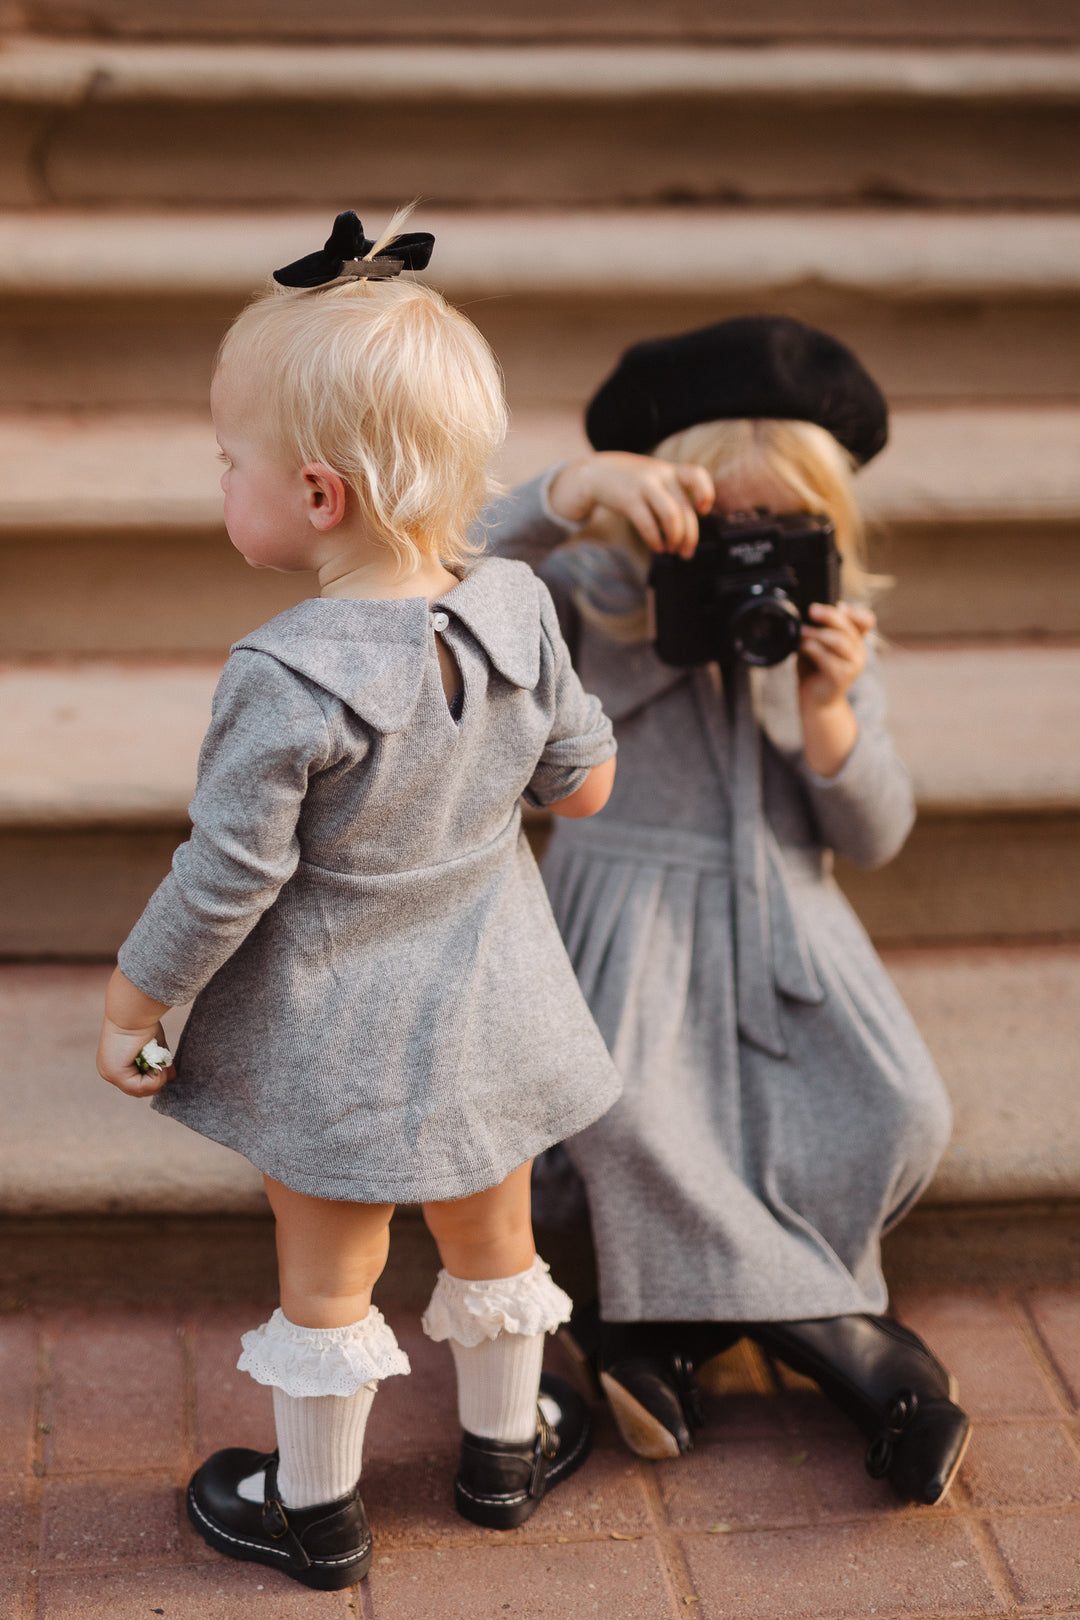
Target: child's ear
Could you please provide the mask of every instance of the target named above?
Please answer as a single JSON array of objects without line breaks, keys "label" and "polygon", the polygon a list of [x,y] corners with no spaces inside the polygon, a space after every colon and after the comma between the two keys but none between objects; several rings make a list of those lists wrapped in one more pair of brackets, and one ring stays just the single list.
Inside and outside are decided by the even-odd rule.
[{"label": "child's ear", "polygon": [[325,463],[308,463],[301,470],[305,491],[308,520],[317,531],[324,532],[333,528],[342,521],[346,510],[346,488],[343,478]]}]

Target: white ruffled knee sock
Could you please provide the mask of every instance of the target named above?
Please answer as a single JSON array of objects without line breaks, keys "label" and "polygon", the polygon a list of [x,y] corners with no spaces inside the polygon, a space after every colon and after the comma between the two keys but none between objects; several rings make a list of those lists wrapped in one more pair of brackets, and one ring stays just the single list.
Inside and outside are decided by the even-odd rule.
[{"label": "white ruffled knee sock", "polygon": [[280,1459],[277,1478],[280,1500],[287,1506],[302,1508],[335,1500],[353,1490],[361,1474],[364,1433],[378,1383],[372,1380],[351,1396],[292,1397],[277,1387],[273,1389],[274,1416]]},{"label": "white ruffled knee sock", "polygon": [[[410,1372],[408,1359],[379,1311],[373,1306],[366,1317],[344,1328],[314,1329],[297,1326],[276,1310],[268,1323],[242,1336],[243,1352],[237,1366],[272,1388],[279,1454],[278,1489],[282,1504],[299,1509],[335,1500],[351,1491],[360,1475],[365,1428],[379,1378]],[[241,1482],[239,1493],[249,1501],[263,1500],[263,1476],[261,1472]]]},{"label": "white ruffled knee sock", "polygon": [[422,1322],[425,1333],[435,1341],[449,1340],[457,1374],[459,1419],[464,1429],[481,1437],[518,1443],[531,1440],[536,1432],[536,1411],[545,1335],[570,1318],[571,1300],[551,1279],[548,1266],[538,1256],[527,1271],[508,1278],[477,1281],[455,1278],[443,1269]]}]

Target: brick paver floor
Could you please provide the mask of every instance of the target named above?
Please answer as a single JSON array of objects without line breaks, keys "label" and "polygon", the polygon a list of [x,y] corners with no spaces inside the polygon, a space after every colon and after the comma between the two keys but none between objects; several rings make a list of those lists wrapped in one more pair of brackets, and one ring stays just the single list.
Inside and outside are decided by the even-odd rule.
[{"label": "brick paver floor", "polygon": [[[366,1448],[363,1489],[377,1543],[370,1579],[342,1594],[314,1594],[266,1570],[221,1559],[190,1532],[180,1490],[196,1461],[220,1445],[273,1443],[268,1392],[234,1372],[238,1335],[272,1303],[266,1264],[235,1286],[212,1276],[200,1295],[197,1256],[173,1290],[149,1252],[147,1289],[112,1288],[72,1251],[80,1286],[63,1289],[62,1262],[50,1249],[35,1278],[0,1278],[0,1400],[0,1613],[4,1620],[215,1620],[369,1616],[381,1620],[675,1620],[861,1620],[866,1617],[1080,1616],[1080,1288],[1033,1286],[994,1291],[906,1291],[896,1304],[950,1362],[977,1427],[960,1479],[943,1509],[905,1508],[862,1472],[860,1440],[811,1388],[737,1351],[711,1367],[707,1430],[692,1455],[652,1465],[626,1454],[605,1411],[598,1409],[592,1460],[516,1533],[484,1533],[457,1518],[450,1502],[456,1443],[450,1356],[419,1333],[417,1308],[429,1278],[389,1287],[381,1303],[413,1360],[413,1377],[386,1381],[377,1398]],[[557,1345],[550,1364],[566,1373]]]}]

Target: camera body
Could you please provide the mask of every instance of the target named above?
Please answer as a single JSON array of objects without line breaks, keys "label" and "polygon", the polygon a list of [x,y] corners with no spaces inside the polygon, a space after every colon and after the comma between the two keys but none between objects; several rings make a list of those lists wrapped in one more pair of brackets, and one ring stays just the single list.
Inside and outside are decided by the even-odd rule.
[{"label": "camera body", "polygon": [[700,539],[694,555],[687,560],[668,553],[653,557],[649,575],[651,635],[659,658],[672,666],[689,666],[713,662],[728,664],[739,658],[750,665],[769,666],[780,663],[798,648],[801,628],[812,603],[835,603],[839,596],[840,561],[833,524],[823,516],[805,513],[772,513],[760,508],[753,511],[711,515],[699,519]]}]

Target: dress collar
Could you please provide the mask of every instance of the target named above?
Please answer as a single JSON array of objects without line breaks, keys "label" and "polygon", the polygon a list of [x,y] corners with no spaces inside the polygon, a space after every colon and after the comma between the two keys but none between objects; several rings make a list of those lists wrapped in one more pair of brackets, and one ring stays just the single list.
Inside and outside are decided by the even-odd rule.
[{"label": "dress collar", "polygon": [[389,735],[405,727],[419,697],[427,657],[431,613],[440,609],[459,621],[480,646],[499,674],[513,685],[532,690],[540,677],[540,614],[537,581],[526,564],[501,559],[484,559],[467,572],[459,585],[431,603],[422,597],[385,599],[311,598],[292,607],[237,642],[233,648],[264,652],[337,697],[377,731]]}]

